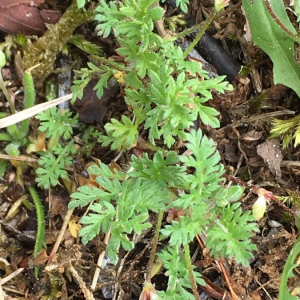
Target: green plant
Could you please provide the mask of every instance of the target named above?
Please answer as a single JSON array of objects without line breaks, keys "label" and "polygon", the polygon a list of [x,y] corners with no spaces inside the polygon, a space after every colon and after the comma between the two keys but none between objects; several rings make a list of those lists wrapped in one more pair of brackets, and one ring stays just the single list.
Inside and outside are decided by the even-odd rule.
[{"label": "green plant", "polygon": [[300,298],[296,296],[299,295],[299,290],[295,289],[296,290],[291,292],[297,292],[293,295],[291,295],[291,294],[287,287],[288,279],[292,278],[295,276],[293,272],[294,269],[299,266],[300,241],[300,238],[298,238],[291,251],[285,264],[282,275],[280,285],[279,296],[279,300],[296,300]]},{"label": "green plant", "polygon": [[[24,119],[19,126],[19,124],[14,124],[7,127],[7,133],[0,133],[0,140],[10,142],[5,148],[6,153],[12,156],[16,156],[19,155],[19,148],[24,145],[28,142],[27,135],[29,127],[29,119]],[[33,78],[30,72],[37,66],[34,66],[24,72],[23,80],[24,90],[25,91],[24,104],[25,109],[29,108],[33,106],[35,102],[35,91],[34,87]],[[0,75],[0,87],[3,91],[10,105],[12,113],[15,113],[15,109],[10,97],[3,82],[2,75]],[[0,66],[5,66],[5,56],[1,50],[0,52]],[[1,68],[0,71],[1,74]]]},{"label": "green plant", "polygon": [[[247,16],[251,29],[254,44],[256,44],[269,55],[274,65],[273,71],[274,81],[275,84],[280,83],[292,88],[300,97],[300,66],[295,60],[295,43],[299,44],[300,39],[287,14],[284,4],[282,0],[259,0],[257,1],[243,0],[242,4]],[[298,6],[296,5],[296,11]]]},{"label": "green plant", "polygon": [[[225,187],[223,178],[224,170],[213,141],[204,136],[200,130],[196,131],[190,128],[199,115],[203,124],[213,127],[219,127],[218,112],[205,104],[212,96],[212,90],[222,92],[233,88],[221,77],[210,79],[198,63],[185,61],[183,51],[174,45],[171,39],[164,40],[153,32],[154,21],[162,19],[163,9],[154,5],[157,1],[135,0],[126,0],[117,4],[101,0],[97,9],[98,33],[106,37],[113,31],[120,46],[116,51],[126,63],[117,63],[111,60],[93,56],[94,62],[79,73],[80,77],[72,88],[75,95],[81,95],[84,87],[93,76],[101,77],[95,87],[100,97],[104,88],[114,74],[121,72],[125,81],[124,88],[125,100],[132,114],[127,116],[122,116],[121,120],[113,119],[105,125],[106,135],[102,134],[98,140],[104,145],[111,145],[111,149],[129,149],[136,145],[140,131],[148,132],[149,141],[155,146],[158,140],[163,141],[166,149],[157,151],[153,156],[144,155],[140,158],[133,156],[127,172],[113,171],[103,163],[91,166],[88,171],[96,176],[97,187],[83,186],[73,193],[69,208],[82,207],[94,202],[89,207],[90,212],[80,220],[85,226],[80,233],[83,243],[87,243],[101,231],[111,235],[105,252],[116,264],[120,247],[130,251],[135,245],[129,238],[133,233],[140,234],[143,230],[152,226],[149,220],[149,214],[158,213],[157,227],[149,265],[149,269],[143,293],[156,293],[150,282],[158,235],[165,244],[165,249],[157,255],[163,260],[169,280],[168,290],[158,292],[165,299],[199,299],[196,283],[205,284],[200,274],[192,267],[188,244],[193,241],[196,235],[206,232],[207,237],[206,242],[214,257],[234,257],[237,262],[246,265],[256,247],[250,243],[250,236],[257,230],[254,217],[248,212],[243,214],[239,203],[234,203],[242,196],[243,188],[238,186]],[[183,140],[190,154],[180,155],[170,150],[178,139]],[[174,212],[169,224],[161,228],[163,213],[168,210]],[[183,248],[184,255],[180,254]]]},{"label": "green plant", "polygon": [[[44,248],[46,248],[45,231],[46,233],[45,227],[45,223],[43,207],[40,199],[36,191],[33,187],[29,187],[28,189],[30,193],[34,203],[36,209],[37,221],[37,228],[36,241],[34,249],[34,257],[36,258],[39,252]],[[35,276],[38,277],[39,269],[39,267],[35,267]]]},{"label": "green plant", "polygon": [[282,139],[283,143],[283,148],[284,148],[288,147],[291,143],[294,138],[294,147],[295,147],[300,144],[300,115],[294,117],[287,120],[274,119],[272,122],[272,126],[270,138],[275,138],[279,137]]},{"label": "green plant", "polygon": [[[102,189],[94,187],[84,186],[71,196],[73,200],[69,204],[69,208],[88,205],[91,201],[100,200],[89,207],[92,212],[82,218],[81,222],[86,225],[80,233],[85,243],[94,238],[101,230],[106,233],[111,229],[111,237],[106,250],[109,257],[116,263],[120,246],[127,250],[133,249],[134,244],[128,239],[128,235],[134,232],[138,234],[143,230],[151,226],[148,220],[150,212],[166,211],[167,209],[184,210],[184,214],[177,220],[161,229],[161,239],[170,238],[168,245],[161,256],[166,261],[165,256],[178,251],[180,247],[185,247],[193,240],[195,236],[205,230],[207,235],[207,244],[215,257],[235,257],[238,262],[246,264],[252,255],[250,251],[255,250],[255,246],[251,244],[249,239],[256,226],[250,212],[242,214],[238,203],[231,205],[230,202],[235,201],[240,197],[243,191],[241,187],[226,188],[221,186],[222,180],[223,168],[219,161],[220,157],[213,145],[213,141],[208,139],[199,132],[192,131],[187,137],[188,142],[187,147],[193,154],[189,156],[179,156],[173,152],[167,153],[165,158],[161,152],[157,152],[151,161],[146,154],[140,159],[134,156],[128,172],[124,174],[116,170],[112,172],[103,162],[100,167],[94,166],[89,168],[90,174],[98,175],[96,181]],[[185,259],[178,254],[180,264],[166,264],[167,272],[170,276],[176,274],[177,278],[172,286],[174,295],[181,292],[185,287],[190,287],[189,282],[185,279],[187,275],[179,265],[184,264],[186,272],[189,268]],[[184,191],[177,196],[171,192],[171,187]],[[201,275],[193,271],[198,282]],[[196,171],[192,174],[188,174],[191,167]],[[184,285],[177,281],[181,275]],[[184,165],[178,165],[179,161]]]},{"label": "green plant", "polygon": [[[72,117],[72,113],[68,110],[64,112],[54,107],[37,115],[37,119],[41,121],[39,128],[40,133],[45,133],[45,138],[48,138],[47,147],[47,151],[46,148],[45,141],[36,140],[27,148],[27,152],[36,152],[40,155],[39,164],[39,168],[36,170],[38,186],[42,187],[46,189],[52,186],[57,186],[59,177],[63,179],[67,177],[67,171],[64,169],[72,164],[72,156],[77,152],[74,146],[74,142],[71,138],[73,134],[73,127],[78,125],[78,115]],[[36,146],[40,143],[39,147]]]}]

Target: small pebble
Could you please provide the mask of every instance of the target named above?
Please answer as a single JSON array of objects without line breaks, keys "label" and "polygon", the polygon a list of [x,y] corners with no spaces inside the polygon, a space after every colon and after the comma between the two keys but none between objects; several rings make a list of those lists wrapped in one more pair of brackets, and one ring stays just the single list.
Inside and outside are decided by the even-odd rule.
[{"label": "small pebble", "polygon": [[272,228],[277,228],[281,226],[282,226],[282,224],[278,222],[273,220],[269,220],[268,223],[268,225]]}]

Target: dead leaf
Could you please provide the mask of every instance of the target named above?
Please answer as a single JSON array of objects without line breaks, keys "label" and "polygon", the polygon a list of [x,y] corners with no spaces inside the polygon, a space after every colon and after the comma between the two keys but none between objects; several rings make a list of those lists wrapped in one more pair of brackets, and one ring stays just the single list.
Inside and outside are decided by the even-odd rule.
[{"label": "dead leaf", "polygon": [[282,159],[281,147],[279,143],[279,140],[275,139],[271,139],[257,146],[257,151],[258,155],[260,155],[268,165],[273,175],[275,175],[276,179],[280,179],[281,177],[281,171],[280,166]]},{"label": "dead leaf", "polygon": [[41,151],[46,151],[45,138],[45,134],[44,132],[40,132],[36,138],[31,136],[29,136],[29,140],[31,141],[31,145],[30,143],[28,147],[27,146],[26,152],[29,153]]},{"label": "dead leaf", "polygon": [[[51,200],[50,213],[51,217],[53,217],[57,215],[60,215],[63,220],[68,208],[67,209],[68,201],[66,198],[60,196],[52,195],[51,194],[50,202]],[[45,202],[49,202],[49,197],[47,197]]]},{"label": "dead leaf", "polygon": [[50,24],[54,24],[58,22],[62,14],[60,13],[62,12],[51,10],[46,10],[44,9],[39,11],[41,17],[44,22]]},{"label": "dead leaf", "polygon": [[261,131],[254,130],[247,132],[242,138],[246,141],[255,141],[259,140],[262,136],[263,132]]},{"label": "dead leaf", "polygon": [[119,89],[118,84],[111,87],[104,89],[103,95],[100,100],[96,94],[96,90],[93,90],[98,80],[91,80],[85,88],[82,99],[76,101],[75,105],[77,108],[79,115],[79,121],[89,124],[97,123],[101,123],[104,116],[107,110],[107,106],[109,99],[113,98]]},{"label": "dead leaf", "polygon": [[45,0],[1,0],[0,5],[0,9],[7,8],[20,5],[23,4],[27,4],[29,6],[37,6],[45,2]]},{"label": "dead leaf", "polygon": [[235,163],[239,160],[239,156],[237,154],[237,146],[234,144],[225,144],[224,148],[224,152],[223,156],[228,162]]},{"label": "dead leaf", "polygon": [[78,234],[82,227],[79,223],[79,220],[81,220],[77,217],[73,217],[69,222],[69,229],[72,236],[76,238],[78,237]]},{"label": "dead leaf", "polygon": [[32,263],[34,266],[38,266],[40,267],[44,265],[48,259],[50,257],[47,254],[47,253],[46,249],[43,249],[38,253],[36,258],[32,258]]},{"label": "dead leaf", "polygon": [[0,29],[6,32],[11,33],[22,33],[28,35],[36,35],[40,36],[46,31],[46,27],[43,21],[40,16],[39,10],[37,7],[33,7],[23,4],[20,5],[3,9],[0,10]]},{"label": "dead leaf", "polygon": [[0,30],[10,33],[22,33],[28,35],[34,35],[41,36],[47,29],[45,23],[53,24],[57,22],[62,14],[58,11],[46,10],[39,10],[37,6],[42,3],[44,3],[44,0],[37,0],[33,1],[27,0],[16,0],[10,1],[6,0],[2,0],[0,6]]}]

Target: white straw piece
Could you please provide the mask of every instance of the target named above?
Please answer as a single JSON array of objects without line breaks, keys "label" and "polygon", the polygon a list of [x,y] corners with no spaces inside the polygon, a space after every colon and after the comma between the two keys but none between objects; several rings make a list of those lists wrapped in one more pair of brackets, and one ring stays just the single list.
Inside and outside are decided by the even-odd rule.
[{"label": "white straw piece", "polygon": [[67,95],[59,98],[43,103],[39,104],[12,115],[11,116],[0,119],[0,129],[5,128],[9,126],[20,122],[26,119],[30,118],[39,113],[59,104],[66,101],[71,99],[73,95],[74,94],[69,94]]}]

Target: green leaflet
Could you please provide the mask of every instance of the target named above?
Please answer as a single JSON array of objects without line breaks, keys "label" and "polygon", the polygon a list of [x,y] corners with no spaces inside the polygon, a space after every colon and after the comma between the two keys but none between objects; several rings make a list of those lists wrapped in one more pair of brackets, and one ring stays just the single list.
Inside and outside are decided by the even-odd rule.
[{"label": "green leaflet", "polygon": [[[263,0],[243,0],[242,3],[249,21],[253,37],[253,41],[269,55],[274,65],[274,84],[280,83],[292,88],[300,97],[300,66],[294,61],[294,46],[295,42],[293,38],[286,33],[275,21],[270,14],[265,5]],[[283,2],[279,0],[269,0],[273,10],[279,19],[289,31],[296,35],[296,31],[293,27],[287,16]]]}]

